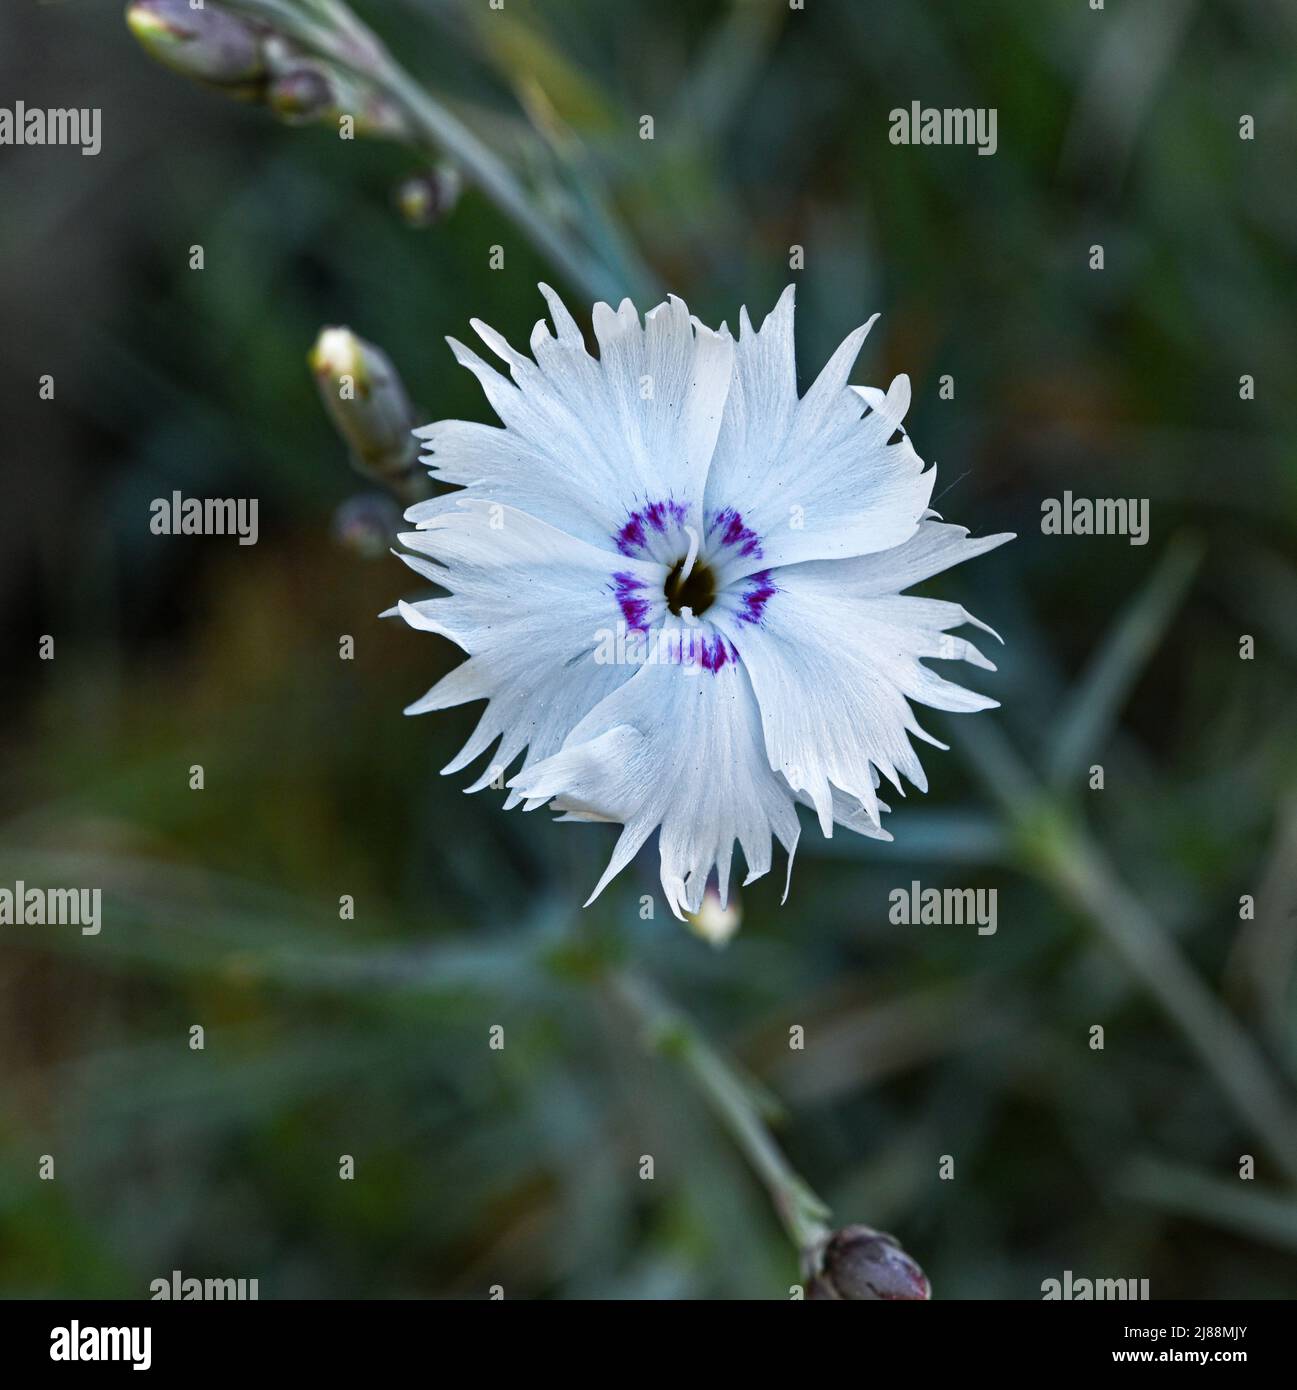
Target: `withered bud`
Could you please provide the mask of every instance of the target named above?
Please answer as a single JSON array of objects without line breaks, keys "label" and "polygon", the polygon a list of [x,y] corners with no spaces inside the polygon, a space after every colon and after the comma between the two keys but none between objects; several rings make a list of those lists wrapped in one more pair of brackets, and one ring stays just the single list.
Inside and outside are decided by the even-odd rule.
[{"label": "withered bud", "polygon": [[824,1246],[819,1274],[811,1280],[807,1293],[808,1299],[832,1299],[854,1301],[928,1300],[931,1296],[930,1284],[920,1267],[902,1248],[896,1238],[863,1225],[851,1225],[836,1231]]}]

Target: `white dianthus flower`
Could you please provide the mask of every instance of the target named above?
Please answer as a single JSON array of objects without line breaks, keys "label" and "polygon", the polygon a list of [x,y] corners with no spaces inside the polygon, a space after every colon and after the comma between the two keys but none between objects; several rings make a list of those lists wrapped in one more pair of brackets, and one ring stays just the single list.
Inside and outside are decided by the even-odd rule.
[{"label": "white dianthus flower", "polygon": [[596,359],[557,294],[541,285],[554,322],[536,324],[527,358],[478,320],[472,327],[508,367],[513,384],[452,338],[454,356],[477,376],[504,428],[450,419],[420,429],[432,477],[459,490],[410,508],[405,561],[451,594],[395,609],[413,626],[449,637],[470,656],[406,711],[413,714],[486,699],[479,726],[445,772],[461,770],[500,740],[489,767],[468,790],[481,790],[523,755],[505,806],[551,803],[568,820],[619,822],[624,829],[591,901],[658,829],[662,885],[673,912],[698,911],[713,867],[724,903],[735,839],[741,845],[750,881],[770,870],[772,833],[792,857],[799,834],[796,802],[813,807],[826,836],[836,823],[881,840],[879,777],[927,786],[910,734],[941,746],[919,727],[910,702],[959,712],[997,704],[933,673],[922,658],[959,659],[994,670],[973,644],[948,632],[976,620],[956,603],[902,595],[901,590],[1011,539],[1007,534],[977,539],[928,510],[936,469],[926,469],[901,425],[911,395],[902,375],[884,392],[847,383],[869,323],[848,336],[804,396],[797,396],[791,286],[757,332],[743,311],[738,339],[700,324],[675,296],[640,318],[630,301],[593,307]]}]

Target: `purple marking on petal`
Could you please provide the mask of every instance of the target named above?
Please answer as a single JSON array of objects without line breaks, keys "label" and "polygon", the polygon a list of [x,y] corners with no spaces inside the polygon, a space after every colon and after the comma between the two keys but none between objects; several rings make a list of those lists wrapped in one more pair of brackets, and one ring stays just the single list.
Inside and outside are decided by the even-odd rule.
[{"label": "purple marking on petal", "polygon": [[717,636],[709,643],[705,638],[701,643],[699,649],[699,661],[703,668],[715,674],[721,670],[728,661],[738,662],[738,652],[721,637]]},{"label": "purple marking on petal", "polygon": [[741,514],[733,507],[726,507],[714,512],[707,526],[709,537],[716,529],[721,531],[720,541],[722,545],[732,548],[738,548],[740,555],[746,557],[753,556],[760,557],[762,553],[759,535],[744,524]]},{"label": "purple marking on petal", "polygon": [[615,582],[613,590],[629,630],[644,632],[648,631],[647,619],[650,608],[649,600],[636,596],[644,589],[641,582],[632,575],[624,572],[616,572],[612,577]]},{"label": "purple marking on petal", "polygon": [[638,513],[633,513],[630,518],[616,535],[615,539],[618,549],[624,554],[629,556],[643,551],[645,539],[642,519]]},{"label": "purple marking on petal", "polygon": [[670,497],[648,503],[642,508],[630,513],[628,519],[614,537],[617,547],[623,554],[630,555],[644,552],[646,544],[646,525],[659,534],[665,534],[669,520],[678,526],[683,524],[688,514],[688,505]]},{"label": "purple marking on petal", "polygon": [[766,603],[778,590],[771,577],[771,571],[756,572],[744,580],[746,587],[741,596],[741,607],[736,616],[739,621],[756,624],[761,621]]}]

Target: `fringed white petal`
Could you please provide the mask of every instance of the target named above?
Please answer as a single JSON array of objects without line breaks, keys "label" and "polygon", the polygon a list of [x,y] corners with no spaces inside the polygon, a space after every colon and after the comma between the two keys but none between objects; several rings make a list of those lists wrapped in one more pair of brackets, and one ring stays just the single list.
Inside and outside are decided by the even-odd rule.
[{"label": "fringed white petal", "polygon": [[923,664],[924,659],[962,660],[992,671],[995,667],[972,642],[948,634],[965,623],[985,627],[955,603],[896,594],[892,585],[939,569],[1007,537],[968,542],[965,532],[928,520],[912,540],[895,551],[850,560],[808,563],[773,570],[770,581],[775,589],[758,624],[745,626],[721,612],[714,621],[737,647],[758,699],[770,763],[814,806],[826,836],[838,815],[837,792],[845,793],[877,826],[881,807],[875,791],[879,772],[903,794],[902,777],[925,791],[927,780],[910,736],[925,738],[909,702],[964,712],[996,707],[996,701],[948,681]]},{"label": "fringed white petal", "polygon": [[[504,429],[447,420],[419,429],[433,477],[464,486],[476,497],[508,503],[591,543],[609,548],[626,517],[647,502],[675,498],[700,517],[704,482],[721,423],[732,376],[734,344],[727,332],[714,332],[692,319],[684,302],[674,296],[645,315],[643,323],[628,299],[615,312],[605,304],[596,305],[592,317],[601,355],[588,354],[580,334],[552,290],[542,287],[554,318],[555,332],[538,322],[530,340],[535,360],[513,350],[500,334],[475,319],[473,328],[510,371],[507,379],[457,339],[448,340],[457,360],[476,375]],[[406,518],[420,525],[429,504],[412,507]]]},{"label": "fringed white petal", "polygon": [[[402,534],[401,541],[417,554],[402,558],[452,591],[449,596],[397,606],[409,625],[446,636],[471,654],[406,711],[418,714],[483,698],[489,702],[474,733],[445,772],[459,771],[501,740],[487,768],[470,792],[495,782],[526,748],[524,768],[556,751],[581,717],[632,674],[630,667],[598,661],[600,646],[623,620],[610,579],[610,562],[654,587],[662,584],[661,567],[607,554],[524,513],[456,493],[424,521],[424,530]],[[420,556],[434,558],[440,565],[430,567]],[[505,804],[512,806],[521,798],[513,793]]]},{"label": "fringed white petal", "polygon": [[876,409],[846,383],[872,320],[847,337],[802,399],[797,399],[793,333],[793,293],[790,287],[757,333],[744,313],[735,353],[734,380],[707,481],[707,508],[739,507],[746,524],[761,537],[760,547],[732,572],[738,575],[803,561],[860,555],[897,546],[913,534],[929,503],[935,478],[898,427],[909,405],[909,378],[898,376]]},{"label": "fringed white petal", "polygon": [[759,715],[746,674],[733,664],[714,672],[669,665],[642,666],[635,677],[603,700],[572,732],[560,753],[518,775],[510,785],[531,797],[553,797],[555,809],[580,818],[617,821],[624,827],[608,866],[591,896],[591,902],[658,829],[661,881],[669,906],[676,915],[699,910],[708,878],[715,867],[722,902],[726,899],[734,841],[738,840],[748,866],[747,883],[770,870],[772,833],[793,854],[800,829],[789,791],[768,765],[761,742]]}]

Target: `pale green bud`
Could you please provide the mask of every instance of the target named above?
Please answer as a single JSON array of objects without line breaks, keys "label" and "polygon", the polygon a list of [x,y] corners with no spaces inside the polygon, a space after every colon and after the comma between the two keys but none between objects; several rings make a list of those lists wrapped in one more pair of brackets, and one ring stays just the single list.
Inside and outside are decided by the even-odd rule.
[{"label": "pale green bud", "polygon": [[126,22],[132,33],[151,56],[168,67],[192,79],[243,96],[258,95],[266,77],[262,27],[231,14],[213,2],[195,10],[186,0],[132,0],[126,11]]},{"label": "pale green bud", "polygon": [[427,478],[418,464],[418,444],[411,432],[418,422],[398,373],[384,352],[344,327],[332,327],[322,330],[308,358],[324,406],[337,429],[350,448],[356,468],[383,483],[405,501],[417,500],[430,494]]},{"label": "pale green bud", "polygon": [[403,220],[412,227],[426,227],[442,220],[452,212],[458,201],[462,187],[462,178],[454,166],[447,164],[409,176],[398,185],[394,194],[395,205]]},{"label": "pale green bud", "polygon": [[325,72],[314,66],[301,66],[277,75],[271,83],[267,93],[267,103],[276,114],[291,124],[314,122],[336,110],[334,88]]}]

